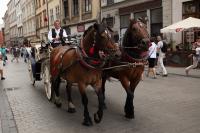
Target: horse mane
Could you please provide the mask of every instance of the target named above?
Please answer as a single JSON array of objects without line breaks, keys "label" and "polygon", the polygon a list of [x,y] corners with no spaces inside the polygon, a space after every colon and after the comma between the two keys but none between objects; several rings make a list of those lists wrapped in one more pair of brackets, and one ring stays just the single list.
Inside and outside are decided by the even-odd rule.
[{"label": "horse mane", "polygon": [[132,38],[131,33],[132,35],[131,31],[132,29],[131,28],[133,27],[131,27],[134,23],[138,22],[134,19],[131,19],[127,30],[126,31],[123,38],[122,46],[129,46],[133,43],[132,40],[133,42]]},{"label": "horse mane", "polygon": [[123,38],[123,43],[122,44],[123,46],[127,46],[131,44],[132,36],[131,38],[131,34],[130,25],[129,27],[126,31]]},{"label": "horse mane", "polygon": [[87,30],[84,31],[83,36],[84,38],[93,27],[93,25],[92,25],[90,26],[89,26]]}]

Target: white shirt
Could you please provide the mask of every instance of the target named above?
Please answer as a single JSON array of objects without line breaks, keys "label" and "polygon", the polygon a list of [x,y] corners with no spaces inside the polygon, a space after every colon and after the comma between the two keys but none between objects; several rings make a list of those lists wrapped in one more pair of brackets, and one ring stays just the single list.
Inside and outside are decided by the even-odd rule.
[{"label": "white shirt", "polygon": [[[48,39],[51,43],[53,41],[52,34],[52,29],[51,29],[48,34]],[[55,29],[56,34],[56,38],[60,37],[59,36],[60,31],[61,27],[60,29]],[[66,31],[63,29],[63,37],[67,37]],[[61,43],[61,41],[54,41],[54,43]]]},{"label": "white shirt", "polygon": [[156,58],[157,49],[157,45],[153,42],[150,43],[152,44],[149,48],[149,57],[152,58]]},{"label": "white shirt", "polygon": [[26,50],[30,57],[31,53],[31,47],[26,47]]},{"label": "white shirt", "polygon": [[163,42],[161,41],[159,41],[157,46],[159,50],[158,53],[161,54],[162,53],[161,49],[163,46]]}]

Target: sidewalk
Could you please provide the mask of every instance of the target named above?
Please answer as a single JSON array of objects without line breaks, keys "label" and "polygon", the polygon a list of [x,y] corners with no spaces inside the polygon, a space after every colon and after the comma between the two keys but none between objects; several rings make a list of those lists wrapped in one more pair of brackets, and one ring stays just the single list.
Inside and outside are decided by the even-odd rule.
[{"label": "sidewalk", "polygon": [[[172,74],[182,76],[186,76],[185,69],[185,67],[166,67],[166,68],[168,72],[168,74]],[[189,71],[189,76],[188,77],[200,78],[200,69],[193,69]]]},{"label": "sidewalk", "polygon": [[[168,75],[172,75],[185,76],[186,78],[185,67],[172,67],[168,66],[166,67],[168,74]],[[188,77],[196,78],[200,78],[200,69],[193,69],[189,71],[189,76]],[[147,65],[145,68],[145,71],[147,71],[148,67]]]}]

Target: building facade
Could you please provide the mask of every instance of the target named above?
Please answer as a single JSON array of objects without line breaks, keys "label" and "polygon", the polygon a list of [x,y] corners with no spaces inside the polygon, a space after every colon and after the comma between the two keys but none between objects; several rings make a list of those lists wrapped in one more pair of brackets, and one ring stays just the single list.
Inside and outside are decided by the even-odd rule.
[{"label": "building facade", "polygon": [[[193,17],[198,18],[200,19],[200,1],[198,0],[180,0],[178,1],[172,1],[172,23],[174,23],[182,20],[189,17]],[[186,31],[181,33],[174,34],[172,35],[173,39],[174,40],[176,44],[185,43],[194,42],[197,37],[200,37],[200,30],[198,29],[194,31],[192,28],[190,31]]]},{"label": "building facade", "polygon": [[116,33],[120,35],[120,38],[123,38],[123,36],[129,24],[129,22],[130,18],[136,18],[134,19],[141,18],[142,18],[148,21],[146,22],[148,30],[151,36],[155,36],[160,34],[160,30],[163,26],[163,17],[162,10],[163,12],[162,4],[162,0],[102,0],[102,5],[101,3],[102,8],[101,10],[102,18],[105,18],[106,21],[109,26],[109,27],[113,28],[113,29]]},{"label": "building facade", "polygon": [[58,0],[49,0],[47,4],[48,4],[48,15],[49,25],[49,29],[53,27],[55,19],[56,20],[61,20],[61,13],[60,2],[62,1]]},{"label": "building facade", "polygon": [[62,24],[66,30],[68,34],[82,34],[88,27],[96,22],[97,22],[100,17],[100,1],[98,0],[65,0],[61,1],[61,3],[62,7],[61,8],[61,20]]},{"label": "building facade", "polygon": [[17,34],[18,44],[21,45],[23,44],[23,30],[22,15],[21,0],[16,0],[16,10],[17,24]]},{"label": "building facade", "polygon": [[36,27],[35,20],[36,22],[35,17],[35,4],[33,0],[21,0],[21,5],[22,17],[23,33],[24,40],[28,40],[30,41],[35,39],[36,37]]},{"label": "building facade", "polygon": [[10,44],[8,44],[12,46],[14,45],[18,45],[17,30],[17,23],[16,8],[16,1],[14,0],[10,0],[7,6],[8,6],[8,10],[9,22],[9,26],[10,40]]},{"label": "building facade", "polygon": [[47,17],[48,19],[47,9],[49,0],[48,1],[46,0],[34,0],[35,2],[35,11],[36,15],[35,13],[36,17],[36,34],[37,38],[43,40],[47,40],[48,28],[48,22]]},{"label": "building facade", "polygon": [[0,47],[4,45],[4,28],[3,24],[1,25],[0,23]]},{"label": "building facade", "polygon": [[3,19],[4,23],[4,41],[6,46],[10,46],[10,27],[9,23],[10,25],[9,21],[8,10],[7,10],[4,15]]}]

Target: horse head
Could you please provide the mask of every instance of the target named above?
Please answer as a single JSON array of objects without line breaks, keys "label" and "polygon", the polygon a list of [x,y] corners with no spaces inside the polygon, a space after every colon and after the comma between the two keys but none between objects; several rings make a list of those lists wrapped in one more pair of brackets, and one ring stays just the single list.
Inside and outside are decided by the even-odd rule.
[{"label": "horse head", "polygon": [[95,23],[95,24],[88,28],[85,32],[83,36],[83,43],[82,45],[87,54],[92,56],[95,57],[99,58],[112,57],[120,57],[121,53],[119,49],[118,45],[116,45],[112,38],[111,31],[103,24],[99,24]]},{"label": "horse head", "polygon": [[123,40],[123,44],[122,44],[125,50],[126,51],[130,51],[130,50],[135,53],[135,58],[144,58],[142,57],[147,56],[147,54],[144,54],[144,52],[147,53],[149,46],[150,41],[149,36],[147,29],[147,27],[145,23],[140,20],[132,19],[130,22],[129,26],[124,36]]}]

